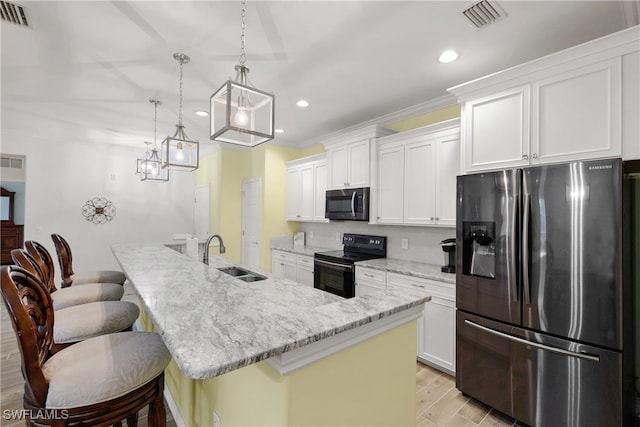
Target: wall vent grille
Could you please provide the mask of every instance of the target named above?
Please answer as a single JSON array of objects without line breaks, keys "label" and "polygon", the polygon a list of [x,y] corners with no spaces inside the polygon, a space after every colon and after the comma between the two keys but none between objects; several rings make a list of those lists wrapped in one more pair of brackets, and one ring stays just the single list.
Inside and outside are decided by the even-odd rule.
[{"label": "wall vent grille", "polygon": [[0,16],[3,21],[10,22],[22,26],[26,27],[30,27],[30,22],[27,18],[27,14],[26,9],[22,6],[10,2],[4,1],[0,1]]},{"label": "wall vent grille", "polygon": [[24,165],[23,159],[19,158],[4,157],[0,157],[0,167],[5,168],[17,169],[21,169],[25,166]]},{"label": "wall vent grille", "polygon": [[464,9],[461,13],[474,28],[481,29],[507,16],[506,12],[495,1],[481,0]]}]

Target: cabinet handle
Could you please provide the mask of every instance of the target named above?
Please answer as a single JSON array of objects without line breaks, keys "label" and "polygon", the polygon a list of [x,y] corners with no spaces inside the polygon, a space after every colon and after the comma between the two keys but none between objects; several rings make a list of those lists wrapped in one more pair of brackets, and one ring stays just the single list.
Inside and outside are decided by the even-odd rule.
[{"label": "cabinet handle", "polygon": [[413,283],[411,285],[415,287],[421,288],[422,289],[426,289],[424,285],[421,285]]},{"label": "cabinet handle", "polygon": [[533,153],[532,156],[533,159],[537,159],[538,157],[537,153]]},{"label": "cabinet handle", "polygon": [[286,265],[284,263],[280,263],[281,267],[282,266]]},{"label": "cabinet handle", "polygon": [[345,185],[343,186],[347,186],[351,185],[347,182],[342,183]]},{"label": "cabinet handle", "polygon": [[437,221],[441,219],[439,217],[435,217],[436,222]]},{"label": "cabinet handle", "polygon": [[362,274],[366,277],[373,278],[374,276],[374,275],[366,273]]},{"label": "cabinet handle", "polygon": [[296,215],[297,218],[300,218],[302,216],[300,215]]},{"label": "cabinet handle", "polygon": [[432,221],[436,219],[433,217],[428,218]]},{"label": "cabinet handle", "polygon": [[528,160],[528,156],[527,154],[523,154],[522,157],[523,160]]}]

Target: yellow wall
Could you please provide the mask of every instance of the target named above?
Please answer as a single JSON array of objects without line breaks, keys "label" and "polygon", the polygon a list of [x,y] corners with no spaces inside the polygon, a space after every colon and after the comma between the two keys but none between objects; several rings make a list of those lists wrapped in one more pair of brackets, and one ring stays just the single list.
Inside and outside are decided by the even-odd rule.
[{"label": "yellow wall", "polygon": [[287,178],[285,162],[300,157],[301,150],[292,148],[268,144],[264,144],[248,150],[237,150],[221,149],[200,160],[200,166],[196,173],[197,186],[209,182],[211,210],[210,232],[219,234],[223,237],[227,251],[223,256],[237,262],[241,262],[242,248],[242,185],[244,180],[260,178],[262,183],[261,246],[260,268],[265,271],[271,271],[270,237],[290,236],[299,229],[299,224],[286,222],[286,196]]},{"label": "yellow wall", "polygon": [[[339,352],[285,376],[280,375],[264,361],[206,380],[193,380],[185,376],[172,360],[165,372],[166,385],[186,425],[193,427],[210,427],[213,421],[213,410],[220,417],[222,426],[327,426],[338,425],[361,426],[415,426],[415,364],[417,323],[413,321],[392,330]],[[146,313],[141,309],[140,323],[147,332],[155,330]]]},{"label": "yellow wall", "polygon": [[451,119],[460,117],[460,105],[456,104],[456,105],[448,107],[403,120],[390,124],[384,126],[387,128],[399,132],[405,131],[416,128],[429,125]]}]

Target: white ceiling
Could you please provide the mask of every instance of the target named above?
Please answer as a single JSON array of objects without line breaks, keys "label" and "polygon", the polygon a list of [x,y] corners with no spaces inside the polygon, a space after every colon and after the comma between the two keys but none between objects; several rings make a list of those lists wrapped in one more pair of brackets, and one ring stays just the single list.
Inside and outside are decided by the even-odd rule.
[{"label": "white ceiling", "polygon": [[[274,142],[302,146],[339,130],[448,95],[447,88],[637,24],[640,8],[637,1],[498,1],[509,17],[476,31],[459,13],[474,1],[248,1],[246,47],[249,76],[255,86],[276,95],[276,127],[287,130]],[[143,142],[153,140],[153,106],[148,100],[155,97],[163,102],[158,111],[158,142],[175,131],[178,115],[178,65],[172,54],[179,51],[190,56],[192,61],[184,67],[184,122],[188,137],[199,140],[204,150],[214,145],[209,139],[209,120],[195,115],[195,110],[208,110],[209,96],[230,77],[234,77],[240,51],[240,0],[234,1],[16,1],[26,9],[33,28],[1,22],[2,129],[15,135],[47,139],[68,136],[88,143],[101,142],[143,146]],[[454,47],[462,56],[452,64],[440,64],[436,60],[441,50]],[[305,98],[312,104],[304,110],[294,105],[299,98]]]}]

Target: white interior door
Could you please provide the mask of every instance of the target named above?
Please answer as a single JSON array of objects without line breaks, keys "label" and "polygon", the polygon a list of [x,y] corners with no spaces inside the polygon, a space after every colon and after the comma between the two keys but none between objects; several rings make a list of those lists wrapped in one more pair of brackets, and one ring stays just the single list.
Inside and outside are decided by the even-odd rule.
[{"label": "white interior door", "polygon": [[255,178],[243,181],[242,202],[242,263],[248,267],[258,269],[260,268],[260,233],[261,211],[261,178]]},{"label": "white interior door", "polygon": [[209,228],[210,220],[210,198],[209,183],[201,185],[195,187],[194,204],[195,202],[194,215],[194,224],[195,236],[199,238],[206,238],[210,232]]}]

